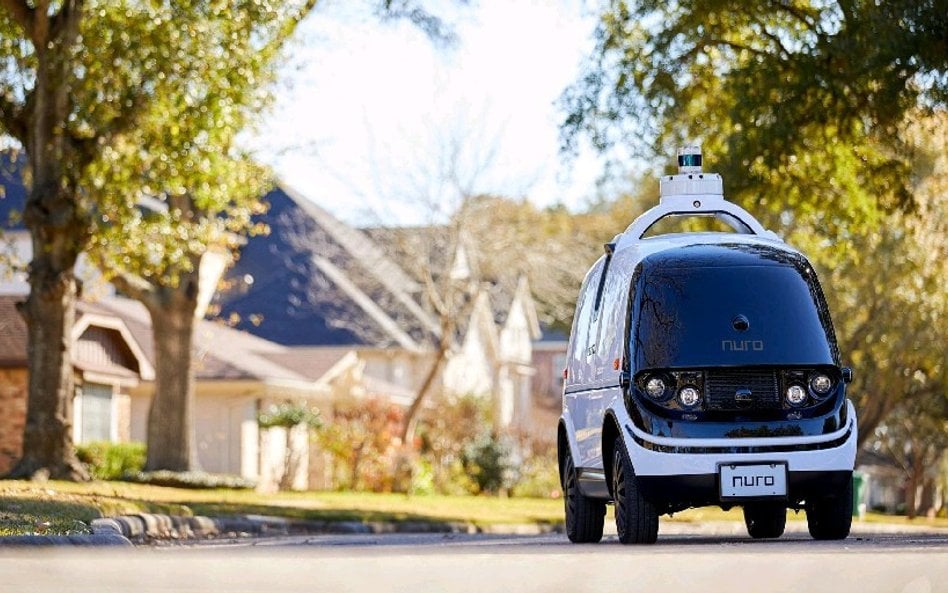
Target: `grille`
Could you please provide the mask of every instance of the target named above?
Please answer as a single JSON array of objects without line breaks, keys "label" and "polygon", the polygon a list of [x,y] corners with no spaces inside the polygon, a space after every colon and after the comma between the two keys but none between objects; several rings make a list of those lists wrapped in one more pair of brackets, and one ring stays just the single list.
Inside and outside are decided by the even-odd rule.
[{"label": "grille", "polygon": [[[779,409],[781,405],[776,371],[770,370],[756,370],[737,369],[733,370],[717,370],[709,371],[707,375],[707,392],[706,409],[726,411]],[[736,395],[739,390],[749,390],[751,395],[748,401],[739,401]]]}]

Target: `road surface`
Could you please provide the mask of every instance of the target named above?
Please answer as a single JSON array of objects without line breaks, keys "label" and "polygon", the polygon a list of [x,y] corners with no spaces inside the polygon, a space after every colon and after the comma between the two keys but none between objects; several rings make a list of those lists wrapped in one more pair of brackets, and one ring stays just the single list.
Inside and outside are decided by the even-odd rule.
[{"label": "road surface", "polygon": [[599,545],[570,546],[564,536],[405,535],[306,536],[251,540],[224,540],[201,546],[165,546],[131,549],[60,548],[0,551],[0,593],[227,592],[231,593],[352,592],[568,592],[664,591],[706,593],[748,591],[821,593],[948,593],[948,533],[862,533],[842,542],[815,542],[797,531],[774,541],[753,541],[745,536],[682,531],[662,536],[656,546],[622,546],[610,535]]}]

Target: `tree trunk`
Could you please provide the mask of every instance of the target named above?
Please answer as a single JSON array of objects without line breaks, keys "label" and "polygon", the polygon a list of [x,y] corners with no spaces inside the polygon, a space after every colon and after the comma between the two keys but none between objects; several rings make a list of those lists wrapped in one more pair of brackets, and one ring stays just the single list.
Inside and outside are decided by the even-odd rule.
[{"label": "tree trunk", "polygon": [[906,516],[910,519],[914,519],[917,515],[917,496],[919,487],[924,477],[925,468],[923,462],[923,456],[918,452],[917,443],[913,443],[913,449],[911,457],[911,470],[905,493],[905,507]]},{"label": "tree trunk", "polygon": [[362,454],[364,447],[364,442],[354,449],[351,461],[350,474],[350,490],[358,490],[359,472],[362,458]]},{"label": "tree trunk", "polygon": [[[72,416],[74,389],[74,376],[71,359],[72,349],[72,333],[75,319],[76,281],[72,271],[76,254],[60,249],[46,250],[49,243],[45,238],[50,229],[33,230],[34,255],[30,267],[29,278],[31,290],[28,300],[20,307],[28,325],[28,379],[29,391],[26,422],[23,437],[23,455],[8,476],[14,478],[50,477],[56,479],[87,480],[90,476],[75,454],[72,431]],[[64,241],[54,239],[53,244],[62,245]]]},{"label": "tree trunk", "polygon": [[401,439],[403,444],[411,446],[416,430],[419,413],[426,396],[438,373],[447,354],[448,348],[445,344],[440,344],[434,361],[423,381],[412,403],[406,412],[402,425],[402,430]]},{"label": "tree trunk", "polygon": [[920,515],[927,517],[934,517],[937,511],[936,496],[936,484],[934,478],[925,476],[922,481],[921,495],[918,506],[918,511]]},{"label": "tree trunk", "polygon": [[155,368],[156,378],[155,391],[148,416],[146,471],[162,470],[189,471],[198,468],[193,440],[194,428],[194,373],[192,355],[193,330],[197,303],[197,271],[182,278],[179,287],[158,289],[153,299],[149,299],[148,307],[151,314],[155,352]]}]

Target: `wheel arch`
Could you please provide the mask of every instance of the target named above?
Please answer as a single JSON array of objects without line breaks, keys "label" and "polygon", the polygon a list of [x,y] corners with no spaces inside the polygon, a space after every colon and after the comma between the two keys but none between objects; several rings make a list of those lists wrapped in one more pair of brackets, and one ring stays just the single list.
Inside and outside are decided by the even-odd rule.
[{"label": "wheel arch", "polygon": [[564,474],[566,463],[566,454],[570,451],[570,446],[565,421],[561,418],[558,424],[557,437],[558,474],[561,487],[565,488]]},{"label": "wheel arch", "polygon": [[621,435],[618,422],[611,411],[604,416],[602,435],[602,443],[601,447],[603,466],[607,486],[610,496],[614,497],[613,486],[613,463],[616,439]]}]

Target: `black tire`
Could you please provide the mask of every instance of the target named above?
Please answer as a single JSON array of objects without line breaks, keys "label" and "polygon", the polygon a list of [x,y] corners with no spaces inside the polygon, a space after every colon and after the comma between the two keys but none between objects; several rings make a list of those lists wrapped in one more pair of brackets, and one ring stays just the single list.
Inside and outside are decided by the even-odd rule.
[{"label": "black tire", "polygon": [[590,498],[585,496],[580,492],[574,464],[569,452],[567,451],[564,466],[564,473],[562,477],[564,498],[566,531],[569,540],[574,543],[597,543],[602,539],[606,506],[605,501]]},{"label": "black tire", "polygon": [[749,535],[754,539],[777,538],[785,532],[787,507],[780,503],[749,503],[743,507],[744,520]]},{"label": "black tire", "polygon": [[616,524],[620,542],[624,544],[652,544],[657,540],[658,528],[658,514],[654,505],[643,496],[638,486],[633,467],[620,436],[615,441],[612,479]]},{"label": "black tire", "polygon": [[853,503],[853,486],[851,476],[843,488],[831,495],[816,497],[806,501],[806,513],[809,533],[815,540],[839,540],[847,538],[851,530]]}]

